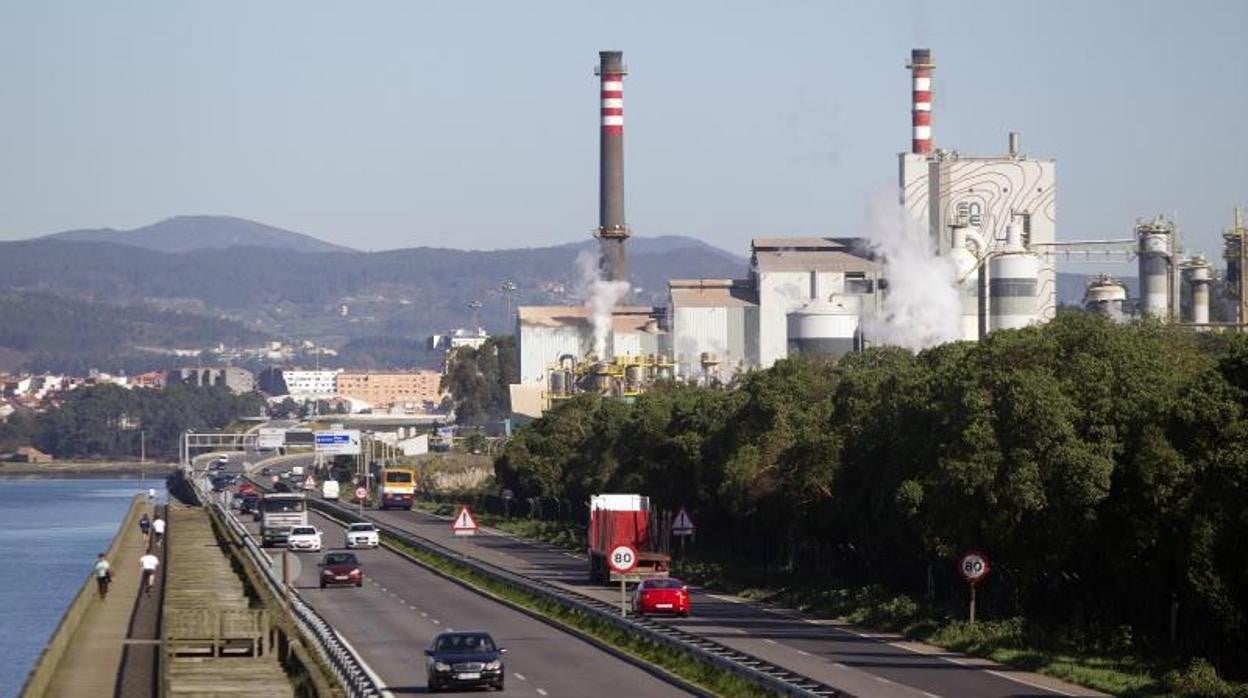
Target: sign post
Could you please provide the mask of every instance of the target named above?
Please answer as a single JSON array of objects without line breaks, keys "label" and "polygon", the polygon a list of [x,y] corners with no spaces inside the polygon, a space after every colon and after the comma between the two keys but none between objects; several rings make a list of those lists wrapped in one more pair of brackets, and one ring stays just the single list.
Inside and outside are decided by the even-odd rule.
[{"label": "sign post", "polygon": [[676,517],[672,522],[671,533],[680,538],[681,557],[684,558],[685,550],[685,542],[688,537],[694,534],[696,528],[692,520],[689,516],[685,508],[681,507]]},{"label": "sign post", "polygon": [[972,626],[975,622],[976,610],[976,585],[988,575],[990,568],[988,558],[981,553],[974,551],[969,551],[960,558],[958,565],[958,571],[968,583],[970,588],[969,613],[969,622]]},{"label": "sign post", "polygon": [[367,488],[363,486],[358,486],[355,491],[355,496],[357,500],[359,513],[362,517],[363,507],[363,503],[367,496],[368,492]]},{"label": "sign post", "polygon": [[621,575],[621,616],[627,616],[626,580],[623,576],[634,569],[637,563],[637,553],[630,545],[621,545],[613,548],[607,560],[611,570]]}]

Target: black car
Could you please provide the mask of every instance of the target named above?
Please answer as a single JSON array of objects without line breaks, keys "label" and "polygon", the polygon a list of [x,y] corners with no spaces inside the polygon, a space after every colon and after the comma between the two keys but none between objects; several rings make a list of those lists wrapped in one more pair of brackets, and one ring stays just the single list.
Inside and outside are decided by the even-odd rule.
[{"label": "black car", "polygon": [[241,496],[240,500],[239,510],[240,514],[257,513],[260,499],[259,495],[253,494],[246,494]]},{"label": "black car", "polygon": [[506,649],[497,646],[488,633],[476,631],[458,631],[439,634],[425,653],[427,657],[427,685],[430,693],[448,688],[465,686],[480,687],[491,687],[501,691],[504,687],[505,669],[502,659]]}]

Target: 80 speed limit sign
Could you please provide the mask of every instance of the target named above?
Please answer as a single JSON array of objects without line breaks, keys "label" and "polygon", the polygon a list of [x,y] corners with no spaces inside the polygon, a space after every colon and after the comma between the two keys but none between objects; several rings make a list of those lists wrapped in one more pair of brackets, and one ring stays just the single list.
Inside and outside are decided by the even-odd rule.
[{"label": "80 speed limit sign", "polygon": [[961,557],[958,563],[958,571],[967,581],[973,584],[981,580],[988,575],[990,568],[989,562],[986,556],[980,553],[972,551],[965,554]]},{"label": "80 speed limit sign", "polygon": [[637,564],[637,555],[635,550],[631,547],[627,545],[621,545],[612,549],[608,557],[608,563],[611,569],[618,573],[626,573],[632,570]]}]

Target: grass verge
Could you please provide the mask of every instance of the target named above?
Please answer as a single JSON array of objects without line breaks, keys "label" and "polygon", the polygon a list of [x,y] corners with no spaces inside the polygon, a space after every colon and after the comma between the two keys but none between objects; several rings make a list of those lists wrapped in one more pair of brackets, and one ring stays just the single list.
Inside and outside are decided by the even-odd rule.
[{"label": "grass verge", "polygon": [[494,596],[521,607],[555,624],[591,637],[621,653],[658,668],[715,695],[736,698],[749,698],[775,695],[746,680],[688,655],[676,653],[665,647],[610,624],[480,574],[467,566],[427,552],[387,535],[386,542],[426,565],[489,595]]}]

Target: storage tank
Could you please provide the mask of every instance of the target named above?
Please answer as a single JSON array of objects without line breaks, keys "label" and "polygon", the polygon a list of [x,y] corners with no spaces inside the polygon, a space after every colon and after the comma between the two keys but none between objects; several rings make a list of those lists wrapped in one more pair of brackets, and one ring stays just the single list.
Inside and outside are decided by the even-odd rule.
[{"label": "storage tank", "polygon": [[1212,269],[1210,263],[1202,256],[1198,255],[1189,260],[1185,266],[1191,291],[1191,309],[1190,322],[1194,324],[1208,324],[1212,281]]},{"label": "storage tank", "polygon": [[1127,295],[1126,286],[1111,276],[1104,274],[1089,283],[1085,291],[1084,302],[1085,309],[1092,313],[1104,316],[1116,322],[1120,321],[1124,318],[1123,308]]},{"label": "storage tank", "polygon": [[1037,300],[1038,274],[1040,267],[1040,259],[1027,250],[1022,241],[1022,229],[1016,222],[1006,225],[1006,241],[991,259],[989,267],[989,309],[990,331],[1021,328],[1040,321]]},{"label": "storage tank", "polygon": [[790,354],[819,354],[841,356],[855,350],[858,346],[861,310],[861,296],[835,296],[829,301],[812,301],[787,316],[788,332],[788,350]]},{"label": "storage tank", "polygon": [[955,276],[959,297],[961,339],[974,341],[979,339],[979,313],[980,309],[979,296],[979,259],[967,245],[973,240],[979,240],[978,236],[969,236],[967,227],[955,223],[951,228],[952,233],[951,248],[948,254],[955,270]]},{"label": "storage tank", "polygon": [[1138,222],[1135,229],[1138,244],[1137,252],[1139,267],[1140,307],[1142,316],[1164,320],[1168,318],[1170,306],[1170,282],[1169,273],[1174,225],[1163,216],[1159,216],[1149,223]]}]

